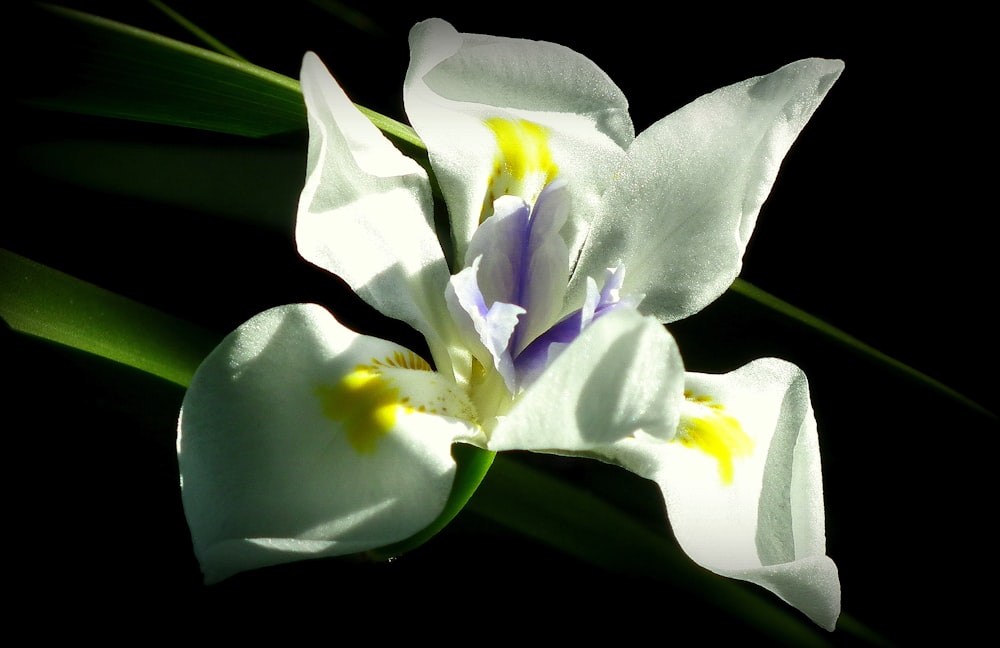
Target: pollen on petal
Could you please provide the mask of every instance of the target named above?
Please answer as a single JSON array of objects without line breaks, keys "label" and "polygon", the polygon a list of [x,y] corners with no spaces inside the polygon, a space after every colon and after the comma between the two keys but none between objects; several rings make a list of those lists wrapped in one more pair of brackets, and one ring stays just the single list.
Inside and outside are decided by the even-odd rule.
[{"label": "pollen on petal", "polygon": [[743,429],[739,421],[725,412],[724,406],[707,395],[693,393],[686,391],[683,412],[677,435],[674,440],[686,447],[699,450],[717,461],[720,480],[727,485],[732,483],[734,472],[734,459],[747,456],[753,451],[753,442]]}]

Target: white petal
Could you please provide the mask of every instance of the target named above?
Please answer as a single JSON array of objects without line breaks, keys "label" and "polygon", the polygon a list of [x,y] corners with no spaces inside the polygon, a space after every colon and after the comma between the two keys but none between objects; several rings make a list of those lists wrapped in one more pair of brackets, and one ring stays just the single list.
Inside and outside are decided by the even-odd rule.
[{"label": "white petal", "polygon": [[840,613],[840,587],[836,565],[826,556],[824,510],[818,440],[806,379],[797,366],[772,358],[755,361],[728,375],[687,374],[687,393],[707,397],[725,409],[714,411],[736,419],[753,444],[747,456],[732,455],[732,481],[724,479],[722,461],[697,447],[689,447],[677,441],[664,443],[649,439],[625,440],[604,456],[659,483],[673,530],[684,551],[701,566],[723,575],[753,582],[769,589],[825,628],[832,630]]},{"label": "white petal", "polygon": [[518,449],[578,453],[606,446],[624,437],[640,432],[664,438],[672,437],[677,423],[683,383],[683,367],[674,340],[660,324],[628,308],[601,317],[571,343],[524,393],[511,411],[493,431],[488,446],[492,450]]},{"label": "white petal", "polygon": [[[547,144],[560,176],[568,180],[575,211],[564,233],[571,251],[578,249],[586,229],[573,219],[586,220],[602,188],[609,183],[615,163],[635,136],[624,96],[615,84],[590,59],[554,43],[460,33],[447,23],[436,19],[417,24],[410,33],[411,60],[404,86],[404,100],[409,120],[429,149],[430,159],[449,208],[459,259],[464,257],[466,247],[478,223],[498,152],[496,136],[484,123],[490,118],[523,119],[542,126],[548,133]],[[520,196],[531,203],[533,196]]]},{"label": "white petal", "polygon": [[[346,554],[378,547],[409,537],[434,520],[446,502],[456,470],[449,448],[454,440],[476,434],[475,425],[428,411],[452,405],[452,414],[473,418],[469,411],[455,411],[465,395],[454,396],[455,387],[405,348],[379,339],[358,335],[340,325],[327,311],[316,305],[291,305],[269,310],[255,317],[227,337],[200,366],[184,399],[179,422],[178,452],[183,501],[197,557],[208,582],[215,582],[240,571],[306,558]],[[364,374],[372,365],[386,373]],[[426,411],[411,411],[419,403]]]},{"label": "white petal", "polygon": [[449,272],[433,228],[431,195],[426,172],[414,161],[400,153],[367,118],[360,114],[314,53],[304,57],[301,82],[307,108],[310,133],[306,183],[299,202],[296,237],[299,252],[307,260],[343,278],[363,299],[386,315],[406,322],[425,335],[440,369],[447,370],[448,354],[443,347],[450,331],[443,295]]},{"label": "white petal", "polygon": [[516,386],[513,362],[510,349],[510,341],[520,318],[526,312],[523,308],[509,303],[495,302],[487,306],[479,287],[479,278],[481,257],[477,257],[472,264],[451,278],[446,290],[446,301],[461,338],[472,353],[484,367],[492,367],[501,374],[508,391],[514,393]]},{"label": "white petal", "polygon": [[703,308],[723,292],[740,272],[743,254],[759,211],[772,186],[783,157],[843,69],[841,61],[810,59],[792,63],[769,75],[748,80],[707,94],[650,127],[635,139],[588,240],[573,280],[572,291],[581,295],[585,276],[594,276],[622,259],[627,269],[624,293],[646,295],[640,310],[667,322],[683,318]]}]

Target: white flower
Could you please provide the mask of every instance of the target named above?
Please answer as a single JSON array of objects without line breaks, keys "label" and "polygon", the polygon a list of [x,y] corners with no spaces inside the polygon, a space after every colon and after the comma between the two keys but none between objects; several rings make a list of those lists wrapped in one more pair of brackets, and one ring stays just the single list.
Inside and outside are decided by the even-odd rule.
[{"label": "white flower", "polygon": [[767,359],[720,378],[685,374],[675,343],[661,324],[692,314],[719,295],[738,273],[745,245],[784,154],[842,69],[839,62],[807,60],[707,95],[634,137],[623,95],[591,61],[555,44],[459,33],[434,19],[414,27],[404,99],[411,122],[425,143],[448,210],[457,266],[452,276],[434,229],[430,182],[424,168],[402,154],[357,110],[315,56],[307,55],[301,72],[310,130],[307,178],[300,201],[296,240],[304,258],[340,276],[368,303],[425,335],[434,366],[398,344],[352,332],[316,305],[288,305],[257,315],[227,338],[199,368],[181,408],[178,445],[184,503],[197,555],[208,582],[240,571],[304,558],[357,553],[408,538],[435,520],[445,506],[455,474],[452,443],[598,457],[658,481],[678,538],[691,557],[712,571],[762,584],[831,629],[840,610],[836,568],[825,554],[819,454],[804,377],[790,365]]},{"label": "white flower", "polygon": [[597,453],[599,457],[657,482],[662,491],[674,534],[684,551],[699,564],[715,573],[760,584],[795,606],[824,628],[833,630],[840,611],[840,588],[837,567],[825,553],[824,510],[818,438],[805,375],[793,364],[766,357],[725,375],[687,374],[684,406],[677,437],[668,443],[636,437],[624,439]]}]

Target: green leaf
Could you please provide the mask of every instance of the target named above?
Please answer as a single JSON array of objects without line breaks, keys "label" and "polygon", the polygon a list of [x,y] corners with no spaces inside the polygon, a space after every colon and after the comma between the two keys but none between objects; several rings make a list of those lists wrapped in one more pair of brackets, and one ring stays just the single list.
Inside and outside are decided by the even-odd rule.
[{"label": "green leaf", "polygon": [[878,364],[885,369],[902,375],[945,396],[963,407],[994,421],[998,421],[998,416],[983,406],[943,383],[886,354],[807,312],[741,279],[737,278],[729,290],[749,299],[789,320],[798,322],[820,335]]},{"label": "green leaf", "polygon": [[127,139],[65,139],[28,143],[18,150],[20,161],[30,170],[72,185],[156,203],[223,216],[246,223],[263,225],[283,235],[290,235],[297,201],[305,171],[304,141],[302,147],[273,146],[269,143],[243,139],[234,141],[206,143],[144,140],[134,137]]},{"label": "green leaf", "polygon": [[597,497],[506,457],[499,457],[494,463],[494,468],[470,503],[470,510],[586,561],[629,576],[648,577],[668,582],[702,598],[706,604],[719,607],[773,638],[789,645],[810,646],[829,645],[826,639],[816,628],[792,611],[733,581],[718,577],[695,565],[664,532],[656,533]]},{"label": "green leaf", "polygon": [[[306,124],[305,110],[298,81],[247,62],[97,16],[57,6],[40,4],[37,18],[44,25],[33,29],[60,45],[26,60],[27,66],[19,92],[20,100],[42,108],[194,128],[249,137],[273,137],[304,131]],[[380,129],[409,150],[424,148],[410,126],[359,106]]]},{"label": "green leaf", "polygon": [[0,248],[0,316],[13,330],[49,340],[125,364],[183,386],[187,385],[201,361],[218,341],[218,336],[183,321]]},{"label": "green leaf", "polygon": [[41,50],[39,56],[27,57],[27,87],[21,88],[21,99],[37,106],[80,113],[190,127],[252,137],[273,136],[302,130],[305,124],[305,111],[298,83],[293,79],[239,60],[106,19],[62,7],[41,4],[37,19],[45,25],[35,29],[60,47]]},{"label": "green leaf", "polygon": [[241,61],[250,62],[207,32],[199,27],[184,16],[164,3],[159,0],[149,0],[150,3],[213,50],[219,53]]}]

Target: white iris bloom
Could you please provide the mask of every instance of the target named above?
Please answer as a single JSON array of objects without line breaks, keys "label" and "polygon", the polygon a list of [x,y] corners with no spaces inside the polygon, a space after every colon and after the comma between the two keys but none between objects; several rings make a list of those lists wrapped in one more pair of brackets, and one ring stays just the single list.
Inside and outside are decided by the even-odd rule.
[{"label": "white iris bloom", "polygon": [[725,376],[686,375],[675,343],[662,325],[700,310],[725,290],[739,272],[743,252],[785,153],[843,68],[837,61],[804,60],[702,97],[635,136],[624,96],[589,59],[556,44],[459,33],[438,19],[414,26],[404,100],[411,123],[425,144],[449,214],[457,264],[452,275],[435,232],[430,182],[424,168],[401,153],[358,111],[315,56],[306,55],[301,75],[310,128],[307,177],[299,205],[296,239],[302,257],[344,279],[368,304],[424,334],[432,357],[425,359],[398,344],[352,332],[319,305],[287,305],[259,314],[226,338],[199,368],[181,408],[178,445],[184,504],[198,558],[209,583],[241,571],[295,560],[360,552],[407,539],[435,520],[446,504],[456,471],[451,445],[462,442],[491,450],[517,449],[594,457],[623,466],[660,484],[678,541],[695,561],[718,573],[759,583],[832,630],[841,606],[836,565],[826,556],[819,450],[805,378],[796,367],[767,358]]}]

